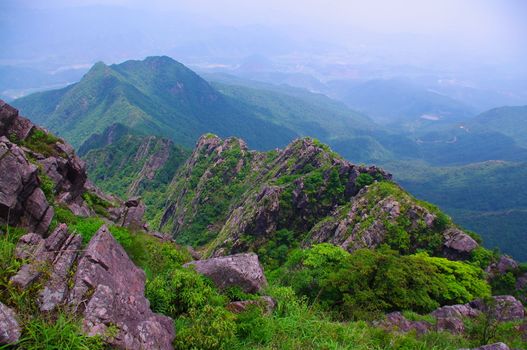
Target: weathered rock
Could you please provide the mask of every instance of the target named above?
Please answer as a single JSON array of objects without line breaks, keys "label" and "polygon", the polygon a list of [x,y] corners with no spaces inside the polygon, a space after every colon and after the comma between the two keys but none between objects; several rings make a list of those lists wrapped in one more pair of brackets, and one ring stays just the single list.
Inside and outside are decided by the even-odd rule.
[{"label": "weathered rock", "polygon": [[51,275],[44,288],[40,293],[39,297],[40,311],[50,311],[54,309],[65,301],[68,293],[68,279],[70,270],[75,260],[79,254],[82,242],[82,237],[79,235],[69,235],[58,252],[55,256],[51,266],[53,266]]},{"label": "weathered rock", "polygon": [[386,315],[385,319],[378,323],[380,327],[381,327],[390,331],[401,332],[405,332],[414,331],[418,334],[423,334],[431,330],[432,326],[430,323],[423,321],[411,321],[407,319],[399,312],[393,312]]},{"label": "weathered rock", "polygon": [[460,230],[455,228],[450,228],[452,229],[447,229],[444,233],[445,240],[443,248],[443,252],[444,256],[452,260],[460,260],[467,259],[472,251],[478,247],[478,243],[471,237],[467,234]]},{"label": "weathered rock", "polygon": [[229,303],[226,307],[228,310],[234,313],[240,313],[246,311],[250,307],[258,307],[263,310],[264,314],[269,315],[273,312],[276,307],[276,303],[274,299],[268,296],[261,296],[259,299],[255,300],[237,301]]},{"label": "weathered rock", "polygon": [[485,270],[489,277],[491,279],[507,272],[516,270],[519,266],[515,260],[508,256],[502,255],[497,262],[491,263]]},{"label": "weathered rock", "polygon": [[486,345],[477,348],[471,349],[474,350],[510,350],[510,348],[505,344],[501,342],[497,343]]},{"label": "weathered rock", "polygon": [[491,298],[495,301],[489,304],[479,299],[469,303],[471,307],[482,312],[487,313],[491,315],[501,322],[514,321],[520,320],[524,319],[525,315],[525,311],[522,303],[514,297],[509,295],[504,295],[500,296],[494,296]]},{"label": "weathered rock", "polygon": [[460,319],[470,317],[477,317],[481,313],[479,310],[472,307],[468,304],[448,305],[437,309],[430,314],[438,319],[443,318],[456,318]]},{"label": "weathered rock", "polygon": [[129,206],[130,202],[126,202],[125,205],[126,207],[123,212],[122,226],[130,228],[130,229],[139,230],[143,229],[145,224],[144,220],[144,216],[146,208],[142,202],[137,203],[135,206]]},{"label": "weathered rock", "polygon": [[74,280],[74,286],[69,296],[69,303],[84,316],[83,327],[87,334],[105,336],[109,327],[114,326],[118,328],[118,334],[114,337],[107,339],[110,344],[122,349],[172,349],[171,343],[175,336],[172,320],[167,317],[155,314],[150,309],[148,301],[144,296],[145,274],[132,263],[121,246],[117,243],[104,225],[99,230],[87,246],[84,254],[79,261]]},{"label": "weathered rock", "polygon": [[0,301],[0,345],[12,344],[18,341],[21,335],[21,329],[17,321],[15,312],[2,303]]},{"label": "weathered rock", "polygon": [[0,135],[0,223],[7,223],[8,220],[10,225],[23,225],[28,227],[30,231],[42,234],[47,231],[53,215],[53,210],[49,205],[42,191],[39,187],[40,183],[37,176],[38,172],[38,168],[29,162],[24,151],[5,137]]},{"label": "weathered rock", "polygon": [[25,289],[39,278],[43,273],[52,269],[52,264],[55,256],[59,254],[63,243],[68,239],[67,225],[61,223],[47,239],[40,241],[31,234],[25,235],[21,237],[17,246],[17,254],[28,257],[32,257],[29,263],[25,264],[10,280],[11,283],[21,289]]},{"label": "weathered rock", "polygon": [[185,267],[194,266],[197,272],[211,278],[214,283],[221,289],[225,289],[230,287],[237,286],[241,288],[244,292],[251,293],[255,293],[267,286],[267,281],[265,277],[257,255],[253,253],[245,253],[190,262],[184,265]]},{"label": "weathered rock", "polygon": [[29,233],[24,235],[20,238],[15,250],[15,256],[19,259],[34,259],[37,253],[42,251],[44,248],[45,241],[42,236],[35,233]]},{"label": "weathered rock", "polygon": [[437,319],[436,328],[437,331],[447,331],[454,334],[461,334],[464,332],[465,328],[463,320],[461,318],[453,317],[446,317],[444,318],[439,318]]}]

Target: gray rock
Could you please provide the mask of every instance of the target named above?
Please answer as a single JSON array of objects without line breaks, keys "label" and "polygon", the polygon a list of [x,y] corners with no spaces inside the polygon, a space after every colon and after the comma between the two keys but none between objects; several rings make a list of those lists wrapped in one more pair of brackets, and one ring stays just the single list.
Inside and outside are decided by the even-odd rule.
[{"label": "gray rock", "polygon": [[439,318],[437,319],[436,328],[437,331],[447,331],[454,334],[461,334],[464,332],[465,328],[463,320],[461,318],[453,317],[446,317],[444,318]]},{"label": "gray rock", "polygon": [[244,292],[253,293],[260,291],[267,286],[267,281],[265,277],[257,255],[253,253],[244,253],[234,255],[190,262],[184,265],[185,267],[194,266],[197,272],[210,278],[220,289],[224,289],[235,286],[240,287]]},{"label": "gray rock", "polygon": [[486,271],[490,279],[505,273],[509,271],[514,271],[519,267],[518,263],[510,257],[502,254],[497,262],[492,263],[487,267],[485,271]]},{"label": "gray rock", "polygon": [[444,235],[445,241],[443,247],[443,255],[448,258],[452,260],[460,260],[467,259],[472,251],[478,247],[478,243],[471,237],[459,229],[453,228],[445,230]]},{"label": "gray rock", "polygon": [[87,246],[84,254],[79,261],[74,280],[74,285],[69,296],[69,303],[78,311],[82,313],[84,318],[83,325],[84,331],[90,335],[100,335],[105,336],[109,327],[116,327],[118,332],[115,337],[105,339],[108,343],[119,348],[128,349],[172,349],[172,342],[175,336],[172,319],[164,316],[155,314],[150,310],[148,301],[144,296],[145,275],[143,271],[137,268],[109,232],[106,226],[102,226]]},{"label": "gray rock", "polygon": [[523,320],[525,316],[525,311],[522,303],[514,297],[509,295],[503,295],[501,296],[493,296],[494,303],[490,304],[486,304],[483,300],[476,300],[470,303],[470,306],[482,312],[488,313],[494,317],[501,322]]},{"label": "gray rock", "polygon": [[240,313],[246,311],[249,307],[254,306],[261,308],[263,310],[264,314],[269,315],[273,312],[276,307],[276,301],[272,298],[268,296],[261,296],[259,299],[255,300],[236,301],[230,303],[226,306],[227,310],[228,310],[234,313]]},{"label": "gray rock", "polygon": [[510,348],[505,344],[501,342],[497,343],[486,345],[476,348],[472,349],[475,350],[510,350]]},{"label": "gray rock", "polygon": [[69,235],[64,243],[54,258],[52,265],[53,266],[51,275],[44,288],[39,295],[39,300],[40,310],[44,312],[53,310],[65,301],[68,291],[68,279],[70,270],[75,260],[79,254],[82,242],[82,237],[79,235]]},{"label": "gray rock", "polygon": [[414,331],[418,334],[423,334],[428,332],[433,327],[430,323],[423,321],[411,321],[407,319],[403,316],[401,312],[393,312],[386,315],[384,320],[378,323],[379,326],[390,331],[399,332],[405,332]]},{"label": "gray rock", "polygon": [[15,312],[0,302],[0,345],[12,344],[18,341],[21,335],[21,329],[17,321]]},{"label": "gray rock", "polygon": [[482,312],[470,306],[470,304],[459,304],[457,305],[449,305],[441,307],[432,312],[431,315],[438,319],[443,318],[456,318],[460,319],[470,317],[476,317]]}]

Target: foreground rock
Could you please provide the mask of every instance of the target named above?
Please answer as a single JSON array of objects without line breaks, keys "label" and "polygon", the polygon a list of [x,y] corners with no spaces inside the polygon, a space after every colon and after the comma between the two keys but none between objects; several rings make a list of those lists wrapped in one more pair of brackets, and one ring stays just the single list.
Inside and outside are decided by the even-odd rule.
[{"label": "foreground rock", "polygon": [[69,304],[84,315],[83,327],[87,334],[105,336],[110,327],[117,327],[118,331],[117,335],[107,340],[112,345],[125,349],[172,349],[172,342],[175,336],[172,320],[165,316],[154,314],[150,309],[148,300],[144,297],[145,275],[143,271],[137,268],[127,256],[124,250],[115,240],[104,225],[91,240],[79,262],[74,279],[74,285],[69,298]]},{"label": "foreground rock", "polygon": [[250,293],[254,293],[258,292],[267,286],[267,281],[264,275],[263,269],[259,262],[257,254],[251,253],[244,253],[224,257],[220,257],[190,262],[184,265],[186,267],[193,266],[197,272],[208,277],[221,289],[226,289],[230,287],[239,287],[245,292]]},{"label": "foreground rock", "polygon": [[16,343],[19,339],[21,334],[21,330],[16,318],[14,311],[13,311],[2,303],[0,301],[0,345],[11,344]]}]

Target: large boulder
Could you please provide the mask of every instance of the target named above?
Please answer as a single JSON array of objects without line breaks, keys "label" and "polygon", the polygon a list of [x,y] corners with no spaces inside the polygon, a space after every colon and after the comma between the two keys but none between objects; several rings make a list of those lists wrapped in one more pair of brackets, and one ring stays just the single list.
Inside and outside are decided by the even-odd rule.
[{"label": "large boulder", "polygon": [[250,293],[254,293],[258,292],[268,285],[264,274],[263,269],[259,262],[257,254],[251,253],[242,253],[223,257],[219,257],[203,260],[193,261],[184,265],[186,267],[193,266],[197,272],[208,277],[221,289],[226,289],[230,287],[239,287],[245,292]]},{"label": "large boulder", "polygon": [[110,233],[106,226],[102,226],[87,246],[84,255],[80,258],[74,280],[74,284],[69,297],[69,304],[84,315],[83,326],[85,332],[90,335],[106,335],[110,327],[117,327],[117,335],[106,340],[112,345],[124,349],[172,349],[172,344],[175,334],[172,320],[168,317],[156,314],[151,311],[148,300],[144,297],[145,275],[143,271],[136,267]]},{"label": "large boulder", "polygon": [[488,275],[490,279],[492,279],[505,273],[509,271],[513,271],[518,269],[519,265],[515,260],[508,256],[502,255],[497,261],[490,264],[485,270]]},{"label": "large boulder", "polygon": [[16,319],[15,312],[2,303],[0,301],[0,345],[12,344],[18,341],[20,337],[21,333],[21,329]]},{"label": "large boulder", "polygon": [[459,304],[457,305],[449,305],[441,307],[432,312],[431,315],[438,319],[443,318],[457,318],[459,319],[476,317],[482,312],[470,306],[470,304]]},{"label": "large boulder", "polygon": [[478,247],[478,243],[471,237],[467,234],[460,230],[456,228],[449,228],[444,233],[443,255],[448,258],[452,260],[463,260],[469,258],[472,251]]}]

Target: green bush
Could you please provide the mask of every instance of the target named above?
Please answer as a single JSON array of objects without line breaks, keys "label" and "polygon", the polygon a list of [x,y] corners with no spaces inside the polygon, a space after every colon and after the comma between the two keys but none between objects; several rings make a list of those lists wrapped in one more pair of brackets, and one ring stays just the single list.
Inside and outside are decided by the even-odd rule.
[{"label": "green bush", "polygon": [[176,324],[176,338],[174,342],[177,349],[198,349],[203,350],[226,349],[232,348],[228,345],[235,341],[235,333],[236,329],[235,316],[221,307],[209,305],[205,305],[202,309],[190,309],[188,316],[180,318]]},{"label": "green bush", "polygon": [[169,316],[175,318],[194,309],[200,309],[206,306],[218,306],[225,305],[227,301],[226,297],[218,293],[209,281],[191,269],[183,268],[179,268],[159,275],[147,282],[146,289],[146,295],[150,302],[152,310]]},{"label": "green bush", "polygon": [[359,189],[363,188],[363,187],[371,185],[375,180],[370,174],[366,173],[362,173],[356,178],[355,182],[355,186]]},{"label": "green bush", "polygon": [[441,305],[467,302],[490,294],[489,285],[485,282],[482,270],[466,263],[450,261],[442,258],[429,257],[425,254],[402,256],[393,251],[385,249],[374,251],[366,249],[357,251],[351,254],[338,247],[326,243],[313,246],[310,250],[292,252],[286,266],[286,271],[281,271],[283,281],[292,286],[297,293],[305,295],[312,301],[319,301],[325,308],[338,311],[343,317],[364,318],[377,317],[383,312],[398,310],[409,310],[419,312],[429,312]]}]

